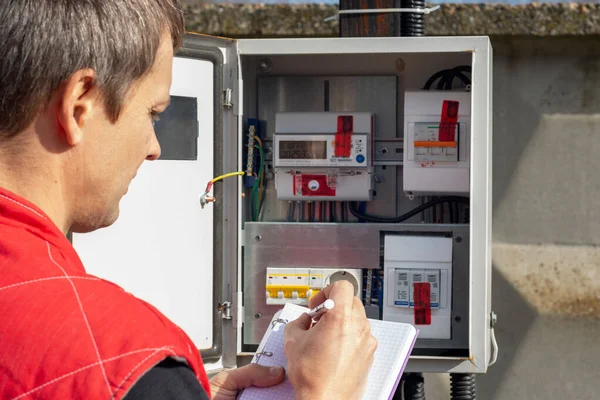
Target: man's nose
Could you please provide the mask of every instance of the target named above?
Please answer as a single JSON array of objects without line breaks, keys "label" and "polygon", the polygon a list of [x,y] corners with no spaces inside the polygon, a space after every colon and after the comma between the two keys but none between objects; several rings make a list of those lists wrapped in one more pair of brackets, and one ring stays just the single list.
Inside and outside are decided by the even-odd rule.
[{"label": "man's nose", "polygon": [[148,154],[146,158],[147,160],[152,161],[156,160],[160,157],[161,153],[161,149],[160,144],[157,139],[156,134],[153,134],[150,146],[150,149]]}]

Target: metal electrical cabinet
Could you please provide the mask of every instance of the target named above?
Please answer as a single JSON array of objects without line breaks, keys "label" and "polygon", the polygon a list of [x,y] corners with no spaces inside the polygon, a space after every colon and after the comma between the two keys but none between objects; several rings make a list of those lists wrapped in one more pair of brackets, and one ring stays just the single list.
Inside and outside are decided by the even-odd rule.
[{"label": "metal electrical cabinet", "polygon": [[[418,324],[421,332],[406,371],[485,373],[494,350],[491,341],[492,48],[487,37],[360,38],[231,40],[190,34],[174,60],[172,105],[155,127],[163,151],[160,160],[144,163],[121,204],[121,216],[115,225],[101,231],[72,237],[74,244],[89,272],[113,281],[151,303],[182,327],[200,348],[209,370],[245,364],[253,354],[274,312],[288,301],[301,304],[332,281],[349,279],[364,303],[370,317]],[[204,203],[205,184],[215,177],[237,171],[247,174],[216,181],[211,192],[215,202]],[[427,316],[417,316],[415,304],[422,301],[420,287],[427,289]]]}]

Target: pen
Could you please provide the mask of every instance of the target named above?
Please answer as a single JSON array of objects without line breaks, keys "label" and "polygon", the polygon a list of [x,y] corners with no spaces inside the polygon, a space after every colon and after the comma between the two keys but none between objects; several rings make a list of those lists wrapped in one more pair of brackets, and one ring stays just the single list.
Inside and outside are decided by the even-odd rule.
[{"label": "pen", "polygon": [[332,309],[334,306],[334,301],[331,299],[327,299],[327,300],[313,309],[311,310],[307,313],[313,320],[314,321],[327,311]]}]

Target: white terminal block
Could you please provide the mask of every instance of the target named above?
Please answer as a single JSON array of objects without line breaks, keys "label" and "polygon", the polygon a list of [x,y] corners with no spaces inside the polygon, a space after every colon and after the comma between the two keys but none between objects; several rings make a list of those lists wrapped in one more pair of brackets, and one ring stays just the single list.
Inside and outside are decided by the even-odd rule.
[{"label": "white terminal block", "polygon": [[360,295],[362,288],[362,270],[352,269],[314,268],[274,268],[268,267],[267,270],[265,291],[266,295],[266,304],[271,305],[283,305],[289,302],[300,305],[308,305],[308,300],[324,288],[335,281],[344,280],[350,281],[355,286],[355,295]]},{"label": "white terminal block", "polygon": [[[403,163],[403,186],[404,192],[416,195],[447,194],[464,195],[470,192],[470,147],[471,93],[460,91],[422,91],[409,91],[405,93],[404,141],[405,147]],[[456,124],[444,124],[444,101],[448,101],[458,103]]]},{"label": "white terminal block", "polygon": [[419,337],[426,339],[451,339],[451,306],[452,285],[451,281],[452,271],[452,238],[433,236],[412,236],[391,234],[385,236],[384,245],[384,290],[385,298],[383,308],[383,319],[386,320],[414,324],[414,295],[413,284],[429,282],[430,292],[431,325],[417,325],[420,332]]},{"label": "white terminal block", "polygon": [[374,114],[362,112],[337,113],[333,112],[292,112],[276,114],[274,141],[274,160],[275,186],[278,200],[345,201],[368,201],[372,199],[373,181],[373,166]]}]

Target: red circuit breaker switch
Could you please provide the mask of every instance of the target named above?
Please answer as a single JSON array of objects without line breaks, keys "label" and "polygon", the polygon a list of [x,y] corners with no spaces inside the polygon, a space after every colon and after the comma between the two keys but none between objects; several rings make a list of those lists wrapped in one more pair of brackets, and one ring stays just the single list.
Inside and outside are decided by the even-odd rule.
[{"label": "red circuit breaker switch", "polygon": [[456,142],[456,128],[458,119],[459,101],[445,100],[443,101],[442,110],[439,131],[438,140],[441,142]]},{"label": "red circuit breaker switch", "polygon": [[338,116],[337,123],[337,132],[335,136],[334,153],[335,157],[349,158],[351,155],[352,137],[354,128],[353,125],[353,116]]},{"label": "red circuit breaker switch", "polygon": [[414,321],[415,325],[431,325],[431,290],[429,282],[422,282],[413,284],[414,298]]}]

